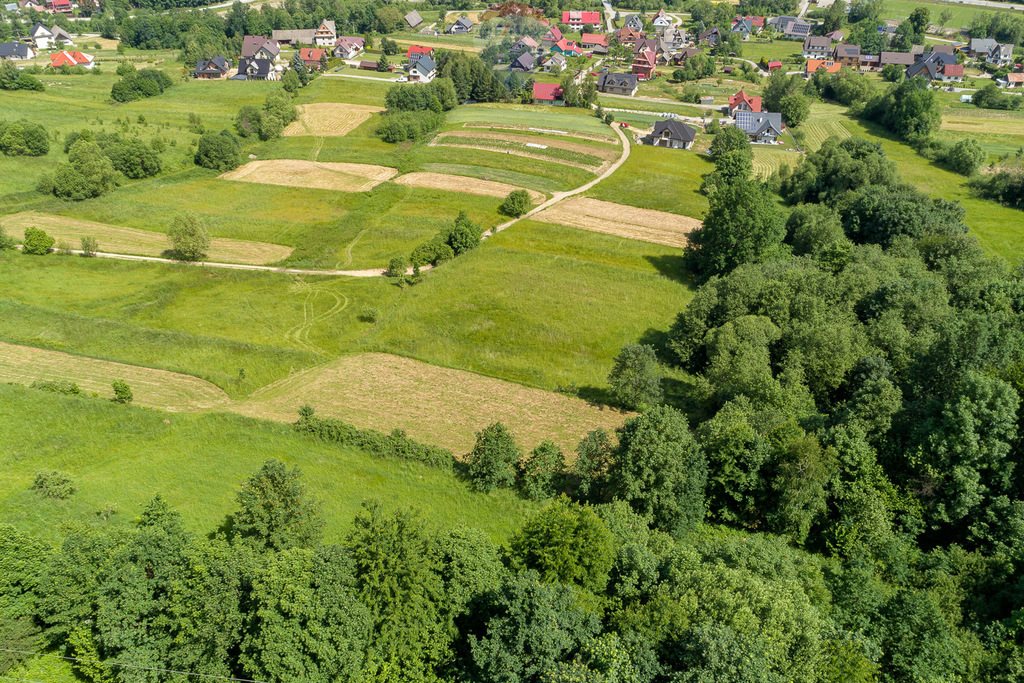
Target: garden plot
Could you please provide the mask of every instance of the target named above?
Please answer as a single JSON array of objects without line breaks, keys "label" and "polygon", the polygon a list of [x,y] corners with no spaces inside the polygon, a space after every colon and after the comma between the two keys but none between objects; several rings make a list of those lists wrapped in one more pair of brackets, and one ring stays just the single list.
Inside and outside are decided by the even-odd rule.
[{"label": "garden plot", "polygon": [[107,397],[112,396],[111,382],[124,379],[132,390],[135,404],[171,411],[202,410],[226,405],[229,401],[225,393],[215,385],[190,375],[102,360],[60,352],[0,342],[0,381],[27,385],[37,381],[51,381],[64,380],[76,383],[83,391]]},{"label": "garden plot", "polygon": [[254,183],[349,192],[366,192],[398,174],[398,169],[368,164],[318,162],[287,159],[278,160],[256,160],[221,175],[221,179]]},{"label": "garden plot", "polygon": [[589,198],[574,198],[557,204],[534,215],[533,220],[562,225],[669,246],[682,247],[687,244],[687,234],[701,226],[701,220],[666,212],[638,208]]},{"label": "garden plot", "polygon": [[[416,172],[403,175],[392,181],[398,184],[421,188],[444,190],[485,196],[504,197],[514,190],[525,189],[509,184],[462,176],[428,172]],[[544,200],[545,194],[531,190],[527,190],[533,202],[538,203]]]},{"label": "garden plot", "polygon": [[361,427],[387,431],[397,428],[405,430],[414,438],[451,449],[460,457],[471,449],[477,432],[495,421],[503,421],[524,448],[532,448],[545,439],[554,440],[568,455],[585,433],[598,428],[613,429],[621,425],[629,414],[591,405],[580,399],[459,370],[445,368],[390,354],[363,353],[344,357],[334,362],[299,373],[256,392],[251,398],[232,407],[233,411],[253,417],[283,421],[295,421],[299,407],[307,404],[314,407],[320,415],[342,419]]},{"label": "garden plot", "polygon": [[332,103],[315,103],[298,106],[298,119],[287,126],[283,132],[283,136],[312,136],[335,137],[344,136],[383,109],[375,106],[330,102]]},{"label": "garden plot", "polygon": [[[170,247],[168,237],[162,233],[123,227],[57,215],[32,212],[24,212],[0,218],[0,226],[13,236],[21,240],[26,228],[35,227],[44,230],[59,242],[66,241],[72,249],[79,249],[81,238],[90,237],[97,239],[97,251],[161,257]],[[206,260],[211,261],[259,265],[281,261],[291,254],[293,248],[269,243],[222,238],[212,238]]]}]

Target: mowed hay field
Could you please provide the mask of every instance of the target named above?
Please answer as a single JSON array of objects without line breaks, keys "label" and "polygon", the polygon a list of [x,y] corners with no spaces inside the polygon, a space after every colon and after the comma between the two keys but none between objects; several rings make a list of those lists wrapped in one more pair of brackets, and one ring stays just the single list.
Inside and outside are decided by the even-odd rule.
[{"label": "mowed hay field", "polygon": [[754,145],[752,149],[753,153],[753,174],[760,178],[767,178],[784,166],[795,167],[802,157],[798,152],[759,145]]},{"label": "mowed hay field", "polygon": [[221,175],[221,179],[253,183],[352,192],[366,192],[398,174],[398,170],[393,168],[368,164],[359,164],[336,162],[319,162],[285,159],[251,161],[238,168]]},{"label": "mowed hay field", "polygon": [[498,420],[508,426],[523,448],[531,449],[544,439],[554,440],[568,455],[585,434],[599,427],[611,430],[621,425],[628,415],[619,411],[590,405],[581,399],[458,370],[431,365],[420,361],[383,353],[364,353],[344,357],[328,364],[299,373],[255,393],[251,398],[232,407],[232,411],[253,417],[294,422],[299,407],[307,404],[315,408],[318,414],[342,419],[361,427],[387,432],[397,428],[407,431],[413,438],[448,448],[458,455],[468,453],[474,442],[476,432]]},{"label": "mowed hay field", "polygon": [[[68,241],[71,249],[78,249],[82,237],[94,237],[98,243],[98,251],[148,256],[164,256],[170,246],[167,236],[162,233],[110,225],[102,223],[34,212],[22,212],[0,218],[0,226],[13,236],[22,239],[26,228],[35,227],[43,230],[59,241]],[[292,248],[274,244],[224,238],[212,238],[207,256],[209,261],[259,265],[273,263],[287,258],[292,252]]]},{"label": "mowed hay field", "polygon": [[452,129],[457,127],[496,130],[518,130],[541,133],[548,135],[574,137],[618,144],[618,139],[613,131],[589,112],[557,107],[543,107],[528,105],[503,105],[482,104],[458,107],[447,115],[446,122]]},{"label": "mowed hay field", "polygon": [[852,135],[841,119],[837,118],[837,112],[822,110],[820,114],[816,112],[811,115],[807,121],[800,126],[799,130],[803,131],[805,135],[806,147],[808,151],[816,151],[829,139],[842,140]]},{"label": "mowed hay field", "polygon": [[681,247],[687,245],[687,234],[701,226],[701,220],[670,213],[638,208],[582,197],[561,202],[532,216],[533,220],[564,225],[602,233],[670,246]]},{"label": "mowed hay field", "polygon": [[0,342],[0,381],[27,384],[37,381],[69,380],[79,385],[84,391],[108,397],[112,396],[111,382],[120,379],[128,383],[134,395],[134,401],[140,405],[171,411],[198,410],[224,406],[228,401],[226,394],[213,384],[191,376],[167,371],[101,360],[59,352]]},{"label": "mowed hay field", "polygon": [[[429,172],[415,172],[403,175],[392,181],[398,184],[407,186],[442,190],[494,197],[504,197],[513,191],[523,189],[514,185],[464,176],[460,176]],[[545,195],[539,191],[527,190],[533,202],[538,203],[544,200]]]},{"label": "mowed hay field", "polygon": [[330,102],[298,105],[298,119],[287,126],[283,132],[283,136],[344,136],[383,109],[376,106]]}]

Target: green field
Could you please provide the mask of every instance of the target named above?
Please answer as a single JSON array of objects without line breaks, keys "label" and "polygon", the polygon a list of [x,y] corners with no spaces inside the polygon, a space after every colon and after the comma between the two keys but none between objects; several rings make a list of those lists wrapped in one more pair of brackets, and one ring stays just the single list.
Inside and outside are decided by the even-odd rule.
[{"label": "green field", "polygon": [[[234,507],[234,495],[241,483],[267,459],[275,458],[303,469],[309,490],[321,501],[327,522],[326,541],[341,541],[362,501],[375,498],[391,508],[414,503],[435,527],[473,526],[502,541],[532,507],[508,491],[487,495],[473,493],[451,474],[413,462],[376,458],[356,450],[320,442],[293,432],[289,426],[261,422],[231,415],[174,415],[82,397],[65,397],[20,387],[0,384],[0,432],[6,445],[0,460],[0,520],[53,541],[60,538],[63,525],[77,523],[131,525],[143,505],[158,493],[180,512],[190,530],[200,534],[216,527]],[[37,472],[54,469],[71,475],[78,492],[64,501],[42,499],[29,489]],[[114,511],[105,521],[100,511]]]},{"label": "green field", "polygon": [[698,218],[703,216],[708,206],[706,197],[698,192],[703,175],[713,169],[712,163],[704,156],[692,151],[674,150],[637,145],[633,145],[629,159],[615,174],[589,191],[587,196],[637,207],[671,212]]},{"label": "green field", "polygon": [[968,26],[975,15],[980,13],[1005,12],[1016,12],[1008,7],[978,7],[952,2],[943,2],[939,0],[885,0],[882,13],[882,18],[900,20],[906,19],[915,8],[922,7],[929,10],[931,24],[939,25],[939,15],[947,9],[952,15],[947,28],[956,28]]},{"label": "green field", "polygon": [[802,54],[802,43],[798,41],[785,40],[764,41],[753,38],[742,43],[741,57],[758,63],[763,59],[769,61],[778,60],[783,62],[784,69],[788,71],[800,68],[804,61]]}]

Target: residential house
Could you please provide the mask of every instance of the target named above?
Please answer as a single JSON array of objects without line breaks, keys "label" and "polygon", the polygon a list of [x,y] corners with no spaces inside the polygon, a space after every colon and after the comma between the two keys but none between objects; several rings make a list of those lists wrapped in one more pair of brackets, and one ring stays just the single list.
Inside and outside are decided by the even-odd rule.
[{"label": "residential house", "polygon": [[705,44],[713,47],[718,45],[721,41],[721,35],[720,31],[717,27],[713,27],[698,34],[697,42],[700,44]]},{"label": "residential house", "polygon": [[332,47],[336,45],[337,39],[336,22],[332,20],[323,20],[315,30],[312,43],[317,46],[324,47]]},{"label": "residential house", "polygon": [[437,68],[434,59],[428,55],[420,55],[418,58],[410,62],[408,68],[408,79],[410,82],[429,83],[437,76]]},{"label": "residential house", "polygon": [[645,23],[641,14],[628,14],[624,20],[624,28],[628,28],[638,32],[643,32],[645,27]]},{"label": "residential house", "polygon": [[344,59],[353,59],[363,53],[365,48],[365,42],[364,38],[356,36],[342,36],[337,39],[337,43],[333,51],[334,56]]},{"label": "residential house", "polygon": [[520,54],[512,60],[509,66],[509,70],[516,70],[524,72],[532,71],[536,63],[534,53],[527,51]]},{"label": "residential house", "polygon": [[889,65],[896,65],[902,67],[909,67],[916,61],[916,57],[913,53],[896,51],[882,51],[879,57],[879,69]]},{"label": "residential house", "polygon": [[784,38],[803,41],[812,33],[812,24],[802,19],[796,18],[788,21],[780,26],[779,29]]},{"label": "residential house", "polygon": [[595,11],[563,11],[561,23],[577,30],[581,29],[585,26],[602,26],[601,12]]},{"label": "residential house", "polygon": [[561,31],[557,26],[552,26],[541,39],[541,44],[544,50],[548,50],[563,39],[563,35]]},{"label": "residential house", "polygon": [[605,71],[600,74],[597,81],[597,90],[603,93],[631,96],[635,95],[638,88],[638,78],[636,74],[612,73]]},{"label": "residential house", "polygon": [[689,149],[694,143],[696,136],[696,130],[690,126],[675,120],[669,119],[655,122],[652,132],[641,138],[641,144],[676,149]]},{"label": "residential house", "polygon": [[581,37],[580,44],[584,49],[592,49],[598,47],[607,48],[609,43],[607,35],[598,33],[583,33]]},{"label": "residential house", "polygon": [[758,96],[750,96],[742,90],[729,97],[728,106],[728,111],[729,115],[735,117],[737,112],[742,111],[753,112],[757,113],[762,111],[762,98]]},{"label": "residential house", "polygon": [[27,11],[44,12],[46,8],[44,4],[36,0],[18,0],[18,5],[20,9]]},{"label": "residential house", "polygon": [[985,60],[994,48],[999,44],[994,38],[971,38],[968,48],[968,54],[973,58],[981,60]]},{"label": "residential house", "polygon": [[659,42],[664,48],[666,52],[674,52],[685,47],[688,43],[688,37],[686,31],[680,27],[670,27],[661,32]]},{"label": "residential house", "polygon": [[414,10],[405,15],[404,20],[409,27],[414,29],[415,28],[422,24],[423,20],[419,13]]},{"label": "residential house", "polygon": [[703,53],[702,48],[694,47],[686,47],[671,54],[670,61],[672,65],[680,65],[685,64],[686,61],[692,57]]},{"label": "residential house", "polygon": [[877,28],[878,32],[890,40],[897,32],[900,22],[896,20],[886,20]]},{"label": "residential house", "polygon": [[652,25],[657,29],[662,29],[670,27],[674,24],[674,20],[667,13],[664,9],[660,9],[651,20]]},{"label": "residential house", "polygon": [[817,59],[809,59],[805,64],[805,77],[811,77],[815,72],[823,71],[829,74],[834,74],[839,72],[843,65],[833,60]]},{"label": "residential house", "polygon": [[1005,83],[1005,88],[1011,89],[1024,88],[1024,73],[1008,73],[1001,83]]},{"label": "residential house", "polygon": [[239,67],[236,75],[232,77],[232,80],[244,80],[273,81],[278,80],[278,73],[272,60],[261,57],[244,57],[239,60]]},{"label": "residential house", "polygon": [[247,36],[243,37],[241,57],[252,60],[266,60],[272,63],[276,63],[280,55],[280,46],[276,40],[262,36]]},{"label": "residential house", "polygon": [[829,38],[832,42],[839,43],[843,42],[847,34],[841,29],[836,30],[826,34],[825,37]]},{"label": "residential house", "polygon": [[63,28],[55,24],[49,28],[52,35],[50,42],[52,46],[61,46],[66,47],[74,44],[72,36]]},{"label": "residential house", "polygon": [[614,35],[617,42],[622,45],[634,45],[639,40],[644,38],[644,34],[640,31],[629,27],[625,27],[615,31]]},{"label": "residential house", "polygon": [[86,69],[91,69],[95,66],[94,57],[88,54],[76,51],[69,51],[65,50],[50,54],[50,68],[71,67],[82,67]]},{"label": "residential house", "polygon": [[551,48],[551,51],[567,56],[581,56],[583,52],[582,48],[574,41],[563,38]]},{"label": "residential house", "polygon": [[955,56],[933,51],[925,55],[920,56],[916,62],[906,69],[906,78],[923,77],[931,81],[939,81],[946,82],[963,80],[964,72],[964,66],[957,63]]},{"label": "residential house", "polygon": [[865,71],[874,71],[880,69],[880,55],[871,55],[862,53],[859,58],[859,69]]},{"label": "residential house", "polygon": [[742,40],[748,40],[755,32],[753,24],[750,18],[736,17],[732,23],[731,32],[740,36]]},{"label": "residential house", "polygon": [[74,7],[71,0],[47,0],[46,5],[46,9],[52,13],[73,14]]},{"label": "residential house", "polygon": [[320,71],[322,64],[322,59],[326,58],[327,54],[326,50],[319,48],[300,48],[299,52],[299,56],[307,69],[314,71]]},{"label": "residential house", "polygon": [[1009,43],[1002,43],[996,45],[989,53],[985,59],[987,63],[994,65],[998,67],[1006,66],[1012,63],[1014,45]]},{"label": "residential house", "polygon": [[536,53],[539,47],[539,45],[535,39],[529,36],[523,36],[513,44],[510,49],[510,53],[516,55],[526,52]]},{"label": "residential house", "polygon": [[859,45],[844,43],[836,46],[834,53],[834,60],[844,67],[854,69],[858,69],[860,65],[860,58],[861,50]]},{"label": "residential house", "polygon": [[[931,46],[930,51],[941,53],[952,56],[956,54],[955,46],[951,44],[935,44]],[[912,51],[915,49],[922,53],[924,52],[924,46],[912,46]]]},{"label": "residential house", "polygon": [[313,45],[316,33],[316,29],[280,29],[271,31],[271,39],[281,45]]},{"label": "residential house", "polygon": [[545,59],[543,64],[545,71],[559,73],[563,71],[567,68],[567,62],[565,56],[559,53],[552,53]]},{"label": "residential house", "polygon": [[14,42],[5,42],[0,44],[0,59],[16,60],[25,60],[34,58],[36,54],[35,50],[27,44]]},{"label": "residential house", "polygon": [[658,54],[660,41],[656,38],[645,38],[637,39],[633,46],[634,56],[644,50],[650,50]]},{"label": "residential house", "polygon": [[434,53],[434,49],[430,47],[414,45],[412,45],[408,48],[406,56],[407,61],[411,63],[423,56],[427,56],[433,59]]},{"label": "residential house", "polygon": [[564,95],[562,87],[558,84],[540,83],[534,83],[533,88],[533,104],[560,105],[564,105]]},{"label": "residential house", "polygon": [[826,36],[809,36],[804,40],[803,51],[803,57],[806,59],[825,59],[831,56],[833,52],[832,43],[831,39]]},{"label": "residential house", "polygon": [[635,55],[632,67],[632,73],[637,76],[640,81],[652,80],[655,76],[655,69],[657,62],[656,51],[649,49],[645,49]]},{"label": "residential house", "polygon": [[37,22],[31,28],[28,35],[29,39],[37,50],[48,50],[51,44],[53,35],[51,30],[42,24]]},{"label": "residential house", "polygon": [[781,16],[773,17],[767,20],[767,26],[779,33],[783,33],[787,23],[798,19],[798,17],[783,15]]},{"label": "residential house", "polygon": [[467,17],[463,16],[451,24],[446,31],[449,34],[465,34],[470,32],[474,25],[474,23]]},{"label": "residential house", "polygon": [[783,63],[778,60],[772,60],[767,63],[767,68],[769,73],[783,69]]},{"label": "residential house", "polygon": [[781,113],[739,111],[736,117],[736,126],[745,132],[753,143],[774,144],[782,134],[784,130]]},{"label": "residential house", "polygon": [[210,59],[205,59],[199,60],[193,73],[193,77],[199,79],[219,79],[225,77],[230,69],[230,64],[226,58],[222,56],[216,56]]}]

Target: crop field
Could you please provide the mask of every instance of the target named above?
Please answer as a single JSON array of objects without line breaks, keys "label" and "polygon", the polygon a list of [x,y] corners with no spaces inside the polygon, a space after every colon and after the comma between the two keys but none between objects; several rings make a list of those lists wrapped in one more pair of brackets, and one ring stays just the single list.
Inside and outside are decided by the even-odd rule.
[{"label": "crop field", "polygon": [[224,406],[227,402],[227,395],[214,385],[191,376],[161,370],[106,361],[54,351],[0,342],[0,382],[30,384],[36,381],[70,380],[78,384],[84,392],[98,394],[106,398],[112,397],[111,382],[120,379],[128,383],[139,405],[170,411],[197,410]]},{"label": "crop field", "polygon": [[[414,504],[433,528],[477,527],[501,543],[536,506],[507,491],[484,494],[472,493],[464,482],[443,471],[408,461],[382,459],[296,434],[290,426],[221,413],[173,414],[83,397],[65,397],[17,386],[0,385],[0,422],[3,426],[5,447],[0,454],[0,520],[50,540],[59,540],[66,524],[84,523],[117,527],[131,525],[144,505],[158,493],[182,514],[187,529],[202,534],[217,526],[236,506],[235,494],[242,482],[271,457],[301,469],[310,492],[321,502],[326,523],[325,541],[338,542],[345,538],[353,517],[364,500],[379,500],[387,510]],[[37,471],[58,470],[70,475],[78,492],[68,500],[42,500],[30,488]]]},{"label": "crop field", "polygon": [[587,192],[587,196],[611,202],[688,216],[692,218],[702,218],[708,207],[707,198],[699,192],[702,176],[713,170],[713,164],[704,156],[688,150],[675,150],[638,145],[634,145],[628,160],[617,172]]},{"label": "crop field", "polygon": [[559,224],[612,235],[670,246],[682,247],[687,244],[687,234],[700,227],[701,222],[696,219],[664,212],[637,208],[583,197],[570,199],[538,213],[532,218],[536,221]]},{"label": "crop field", "polygon": [[783,166],[795,167],[801,159],[801,155],[793,151],[760,145],[754,145],[753,150],[753,169],[754,175],[760,178],[767,178],[772,175]]},{"label": "crop field", "polygon": [[256,160],[221,175],[221,179],[245,182],[348,192],[366,192],[398,174],[398,170],[390,167],[363,164],[315,162],[300,160],[278,159],[280,160]]},{"label": "crop field", "polygon": [[283,136],[344,136],[367,120],[376,113],[382,111],[382,108],[370,105],[363,105],[339,103],[313,103],[298,106],[298,119],[287,126],[283,132]]},{"label": "crop field", "polygon": [[258,391],[247,400],[232,407],[232,411],[254,417],[293,422],[300,405],[311,405],[320,414],[344,419],[358,426],[385,431],[400,428],[416,439],[448,448],[458,455],[469,453],[478,430],[499,419],[515,434],[521,446],[529,450],[545,439],[555,440],[568,456],[586,433],[599,427],[611,430],[621,425],[627,415],[615,410],[590,405],[580,399],[459,370],[441,367],[389,354],[365,353],[342,357],[336,361],[294,375]]},{"label": "crop field", "polygon": [[575,167],[595,174],[600,172],[603,164],[601,159],[595,156],[532,143],[523,143],[504,140],[497,136],[459,136],[443,133],[432,140],[431,145],[465,147],[486,151],[491,151],[533,159],[543,160]]},{"label": "crop field", "polygon": [[[399,176],[393,182],[399,185],[467,193],[477,195],[503,198],[511,192],[522,188],[513,185],[466,176],[453,175],[429,172],[415,172]],[[527,190],[533,202],[538,204],[546,197],[543,193]]]},{"label": "crop field", "polygon": [[[0,225],[16,238],[22,238],[25,227],[35,227],[43,230],[60,242],[66,240],[72,249],[78,249],[81,238],[92,237],[98,241],[98,251],[160,257],[167,255],[170,245],[166,235],[156,232],[116,226],[51,214],[32,212],[23,212],[0,218]],[[293,253],[291,248],[274,244],[222,238],[212,238],[207,257],[209,261],[249,264],[266,264],[281,261]]]}]

